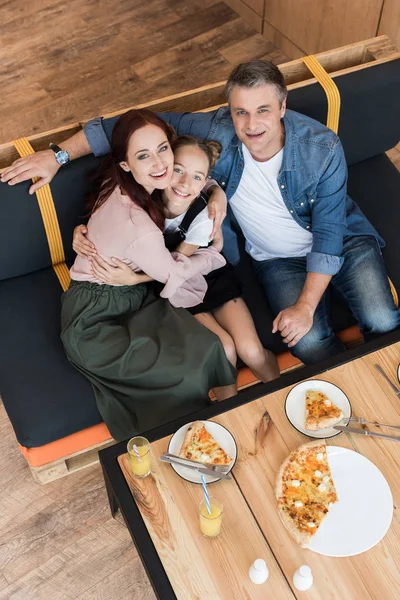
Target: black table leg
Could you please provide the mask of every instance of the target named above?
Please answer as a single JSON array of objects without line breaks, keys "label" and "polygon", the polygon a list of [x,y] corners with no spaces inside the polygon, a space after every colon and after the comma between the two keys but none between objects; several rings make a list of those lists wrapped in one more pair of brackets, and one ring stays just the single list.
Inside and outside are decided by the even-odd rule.
[{"label": "black table leg", "polygon": [[115,518],[115,514],[117,513],[119,507],[116,496],[112,488],[112,486],[103,466],[102,465],[102,469],[106,488],[109,504],[112,517]]}]

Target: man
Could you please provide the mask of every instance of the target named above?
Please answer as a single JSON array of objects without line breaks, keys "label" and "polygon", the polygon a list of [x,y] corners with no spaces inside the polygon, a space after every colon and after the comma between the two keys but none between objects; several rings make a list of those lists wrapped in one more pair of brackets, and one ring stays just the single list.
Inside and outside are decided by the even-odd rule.
[{"label": "man", "polygon": [[[330,281],[345,299],[357,320],[365,337],[395,329],[400,323],[400,315],[394,304],[380,249],[384,242],[347,193],[347,168],[340,140],[332,131],[316,121],[286,108],[287,91],[282,73],[269,61],[255,60],[237,66],[230,75],[226,87],[228,106],[211,113],[173,113],[161,115],[177,130],[178,135],[189,133],[195,136],[217,140],[223,145],[223,152],[212,174],[225,190],[232,212],[246,239],[246,249],[252,258],[255,272],[261,283],[274,313],[273,332],[279,331],[293,354],[307,365],[342,352],[346,348],[335,335],[330,324],[327,288]],[[115,118],[103,120],[99,118],[87,123],[84,130],[62,144],[72,159],[92,151],[97,155],[107,154]],[[3,173],[2,180],[13,184],[38,175],[42,180],[31,187],[32,191],[51,180],[59,167],[51,150],[17,161]],[[237,240],[228,220],[224,224],[224,254],[233,264],[239,260]]]}]

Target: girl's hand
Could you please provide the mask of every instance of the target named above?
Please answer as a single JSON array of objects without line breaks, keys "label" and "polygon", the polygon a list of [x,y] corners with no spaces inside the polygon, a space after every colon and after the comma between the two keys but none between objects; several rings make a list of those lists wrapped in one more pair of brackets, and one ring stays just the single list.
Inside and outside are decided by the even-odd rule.
[{"label": "girl's hand", "polygon": [[209,218],[214,220],[213,230],[210,237],[214,238],[218,230],[220,230],[223,221],[226,215],[227,209],[227,201],[225,192],[218,186],[216,185],[210,188],[211,192],[209,197],[208,206],[208,214]]},{"label": "girl's hand", "polygon": [[96,249],[94,244],[88,240],[85,236],[87,233],[87,227],[84,225],[79,225],[74,229],[72,246],[74,251],[82,258],[88,258],[96,255]]},{"label": "girl's hand", "polygon": [[212,241],[211,245],[219,252],[221,252],[223,247],[223,238],[222,229],[220,228],[216,233]]},{"label": "girl's hand", "polygon": [[117,285],[135,285],[146,281],[150,281],[150,279],[147,275],[135,273],[126,263],[116,258],[112,258],[113,266],[96,254],[95,256],[90,257],[91,269],[94,276],[104,284]]}]

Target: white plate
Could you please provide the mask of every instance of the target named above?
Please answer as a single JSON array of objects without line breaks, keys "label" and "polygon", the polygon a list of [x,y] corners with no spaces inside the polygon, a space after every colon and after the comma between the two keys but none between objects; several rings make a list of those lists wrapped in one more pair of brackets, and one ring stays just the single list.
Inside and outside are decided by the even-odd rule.
[{"label": "white plate", "polygon": [[306,435],[313,438],[329,438],[342,433],[330,427],[314,431],[305,429],[305,415],[306,393],[309,390],[313,390],[323,392],[337,407],[341,409],[345,417],[350,417],[352,412],[349,400],[342,390],[332,383],[321,380],[308,380],[295,385],[290,391],[287,396],[285,404],[285,409],[287,417],[291,423],[297,430]]},{"label": "white plate", "polygon": [[308,548],[320,554],[336,557],[352,556],[367,551],[378,543],[385,535],[391,524],[393,512],[393,500],[390,488],[385,478],[381,472],[372,462],[362,455],[354,451],[339,447],[328,446],[327,451],[329,463],[338,496],[338,502],[334,504],[312,540]]},{"label": "white plate", "polygon": [[397,373],[398,381],[400,384],[400,363],[398,366]]},{"label": "white plate", "polygon": [[[237,455],[237,445],[231,433],[226,428],[219,424],[211,421],[201,421],[205,426],[207,430],[217,442],[233,460],[224,472],[227,473],[232,469],[236,461]],[[169,443],[168,452],[177,455],[179,455],[184,439],[187,430],[192,422],[181,427],[172,437]],[[177,464],[170,464],[176,473],[186,480],[193,483],[201,483],[201,474],[194,470]],[[221,479],[217,476],[204,475],[206,483],[213,483]]]}]

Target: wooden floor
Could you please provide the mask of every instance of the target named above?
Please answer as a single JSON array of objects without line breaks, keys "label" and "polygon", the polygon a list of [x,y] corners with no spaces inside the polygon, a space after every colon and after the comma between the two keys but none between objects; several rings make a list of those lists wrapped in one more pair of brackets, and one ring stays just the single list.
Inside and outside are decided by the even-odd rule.
[{"label": "wooden floor", "polygon": [[[288,60],[281,52],[252,29],[228,7],[216,0],[10,0],[1,2],[0,79],[0,144],[20,136],[42,131],[173,93],[225,79],[234,64],[242,60],[265,56],[278,63]],[[42,487],[34,482],[16,444],[15,438],[3,407],[0,402],[0,600],[149,600],[155,597],[124,524],[110,518],[100,467],[96,466]],[[400,151],[398,147],[390,152],[391,158],[400,166]]]},{"label": "wooden floor", "polygon": [[[225,79],[232,68],[239,61],[257,57],[267,57],[277,63],[286,61],[287,57],[258,34],[225,4],[215,0],[52,0],[10,0],[1,4],[0,73],[0,143],[25,135],[46,130],[146,101]],[[3,407],[0,402],[0,600],[149,600],[155,598],[139,558],[123,523],[110,518],[100,467],[96,466],[42,487],[34,482],[16,444],[15,438]]]},{"label": "wooden floor", "polygon": [[225,79],[234,65],[241,60],[266,56],[277,63],[288,60],[283,54],[254,30],[228,6],[219,0],[100,0],[10,0],[1,2],[0,79],[0,143],[25,135],[43,131],[157,98]]}]

